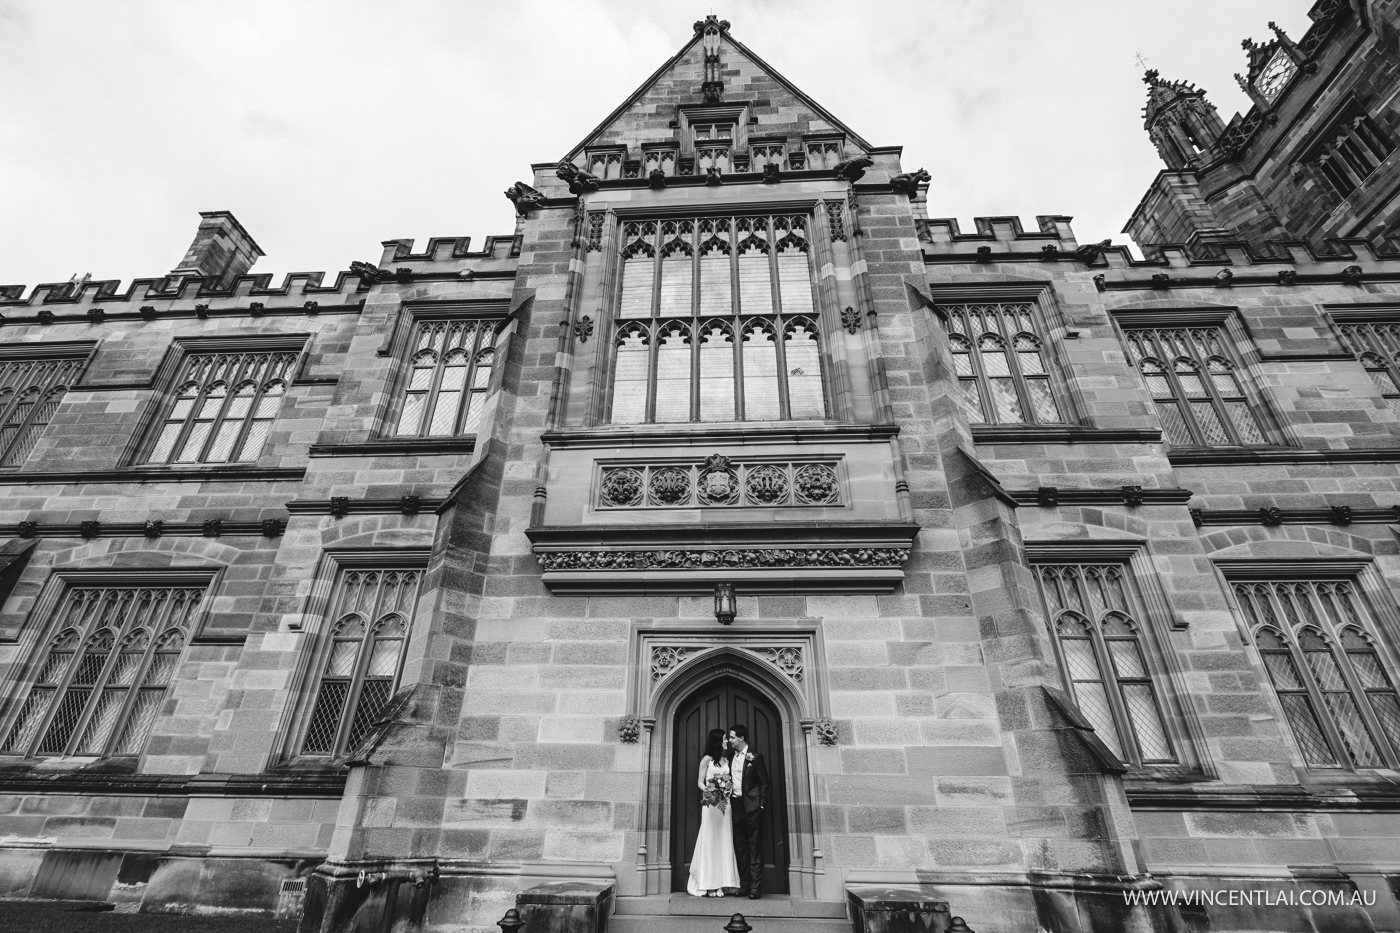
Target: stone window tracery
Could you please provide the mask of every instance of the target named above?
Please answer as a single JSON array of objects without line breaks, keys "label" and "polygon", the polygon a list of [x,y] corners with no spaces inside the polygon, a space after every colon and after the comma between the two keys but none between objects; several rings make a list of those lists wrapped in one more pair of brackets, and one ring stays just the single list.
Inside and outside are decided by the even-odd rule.
[{"label": "stone window tracery", "polygon": [[330,619],[315,666],[314,700],[300,745],[302,755],[336,758],[346,755],[362,741],[396,689],[422,575],[419,569],[387,569],[341,568],[331,598],[326,618]]},{"label": "stone window tracery", "polygon": [[1371,379],[1384,398],[1389,409],[1400,419],[1400,322],[1389,321],[1343,323],[1339,326],[1343,342],[1361,361]]},{"label": "stone window tracery", "polygon": [[1094,726],[1097,734],[1123,761],[1136,765],[1173,765],[1179,761],[1148,660],[1138,600],[1123,566],[1111,564],[1037,564],[1034,568],[1064,678],[1077,705]]},{"label": "stone window tracery", "polygon": [[408,353],[408,372],[402,387],[395,432],[396,436],[448,437],[474,433],[479,425],[489,387],[495,360],[495,321],[484,319],[424,319],[416,322]]},{"label": "stone window tracery", "polygon": [[732,156],[735,131],[734,124],[730,122],[692,123],[691,129],[696,161],[696,174],[704,174],[706,170],[713,167],[723,173],[730,171],[730,161]]},{"label": "stone window tracery", "polygon": [[57,633],[47,640],[35,665],[34,683],[12,717],[0,747],[0,753],[27,756],[136,756],[142,752],[192,630],[206,586],[70,586],[54,614]]},{"label": "stone window tracery", "polygon": [[1255,446],[1268,444],[1259,422],[1248,401],[1223,329],[1218,326],[1192,326],[1188,327],[1144,327],[1124,330],[1130,357],[1139,370],[1152,397],[1166,437],[1171,445],[1212,447]]},{"label": "stone window tracery", "polygon": [[1064,420],[1051,386],[1042,345],[1030,303],[944,305],[942,322],[947,334],[959,387],[959,399],[970,424],[1056,424]]},{"label": "stone window tracery", "polygon": [[176,390],[145,462],[179,464],[241,462],[255,461],[259,458],[299,360],[299,352],[292,351],[232,353],[192,353],[181,363]]},{"label": "stone window tracery", "polygon": [[86,359],[85,355],[81,357],[61,358],[0,360],[0,466],[13,467],[22,465],[61,403],[68,387],[74,383],[82,372]]},{"label": "stone window tracery", "polygon": [[811,170],[834,169],[843,159],[843,143],[839,140],[812,140],[805,143],[805,168]]},{"label": "stone window tracery", "polygon": [[1317,768],[1393,768],[1400,764],[1400,701],[1375,640],[1376,627],[1352,581],[1313,580],[1309,581],[1235,581],[1233,590],[1294,739],[1307,766]]},{"label": "stone window tracery", "polygon": [[1394,149],[1394,144],[1366,113],[1354,113],[1336,124],[1316,151],[1312,161],[1341,197],[1348,197],[1369,178]]},{"label": "stone window tracery", "polygon": [[621,150],[609,150],[605,151],[589,151],[588,156],[588,173],[593,175],[600,180],[615,180],[623,177],[625,152]]},{"label": "stone window tracery", "polygon": [[764,215],[626,222],[623,226],[612,373],[612,423],[765,421],[825,418],[826,408],[807,216]]}]

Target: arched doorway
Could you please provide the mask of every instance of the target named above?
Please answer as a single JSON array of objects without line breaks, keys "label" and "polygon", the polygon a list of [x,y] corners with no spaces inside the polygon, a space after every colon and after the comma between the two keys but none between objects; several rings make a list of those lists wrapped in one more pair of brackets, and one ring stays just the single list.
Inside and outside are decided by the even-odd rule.
[{"label": "arched doorway", "polygon": [[671,886],[674,891],[685,891],[689,872],[689,864],[698,833],[701,811],[700,793],[696,780],[707,733],[712,728],[728,729],[737,722],[747,725],[752,750],[763,755],[769,769],[770,795],[761,832],[765,863],[763,893],[788,894],[789,888],[786,763],[783,721],[774,702],[746,682],[732,676],[724,676],[704,683],[678,703],[673,721],[671,817]]}]

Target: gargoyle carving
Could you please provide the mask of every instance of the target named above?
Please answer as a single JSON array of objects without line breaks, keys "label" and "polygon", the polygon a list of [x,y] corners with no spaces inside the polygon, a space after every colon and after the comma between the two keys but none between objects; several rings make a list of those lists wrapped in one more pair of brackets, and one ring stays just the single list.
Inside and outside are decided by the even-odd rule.
[{"label": "gargoyle carving", "polygon": [[666,177],[664,172],[660,168],[651,170],[648,176],[649,187],[654,190],[664,189],[666,186]]},{"label": "gargoyle carving", "polygon": [[717,167],[711,166],[706,169],[706,177],[705,182],[707,186],[719,186],[723,184],[722,172]]},{"label": "gargoyle carving", "polygon": [[865,170],[873,165],[873,159],[866,156],[859,156],[839,162],[835,167],[834,171],[838,177],[854,182],[863,177]]},{"label": "gargoyle carving", "polygon": [[[596,176],[581,170],[568,161],[561,161],[557,166],[556,175],[567,183],[571,193],[579,195],[599,190],[600,182]],[[507,196],[511,196],[508,191]]]},{"label": "gargoyle carving", "polygon": [[766,185],[780,182],[780,173],[779,166],[773,163],[769,163],[763,166],[763,181]]},{"label": "gargoyle carving", "polygon": [[388,272],[380,269],[372,263],[355,261],[350,264],[350,272],[359,277],[361,284],[368,286],[391,279],[392,275]]},{"label": "gargoyle carving", "polygon": [[912,199],[917,196],[919,183],[931,181],[931,174],[926,170],[921,168],[915,172],[898,174],[892,177],[890,181],[891,186],[899,193],[903,194]]},{"label": "gargoyle carving", "polygon": [[504,192],[505,196],[513,202],[519,215],[526,216],[532,211],[540,208],[545,197],[540,191],[522,182],[517,181],[512,187]]},{"label": "gargoyle carving", "polygon": [[1111,245],[1111,240],[1107,239],[1096,243],[1080,245],[1075,251],[1073,255],[1074,260],[1089,266],[1095,265],[1101,261],[1105,252]]}]

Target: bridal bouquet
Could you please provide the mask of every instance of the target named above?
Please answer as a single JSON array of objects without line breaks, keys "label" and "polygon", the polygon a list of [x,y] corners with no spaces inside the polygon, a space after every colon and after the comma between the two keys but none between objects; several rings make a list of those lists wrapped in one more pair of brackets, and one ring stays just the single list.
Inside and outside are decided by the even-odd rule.
[{"label": "bridal bouquet", "polygon": [[703,805],[719,808],[721,813],[725,812],[733,790],[733,783],[731,775],[727,772],[721,772],[710,777],[706,782],[702,797]]}]

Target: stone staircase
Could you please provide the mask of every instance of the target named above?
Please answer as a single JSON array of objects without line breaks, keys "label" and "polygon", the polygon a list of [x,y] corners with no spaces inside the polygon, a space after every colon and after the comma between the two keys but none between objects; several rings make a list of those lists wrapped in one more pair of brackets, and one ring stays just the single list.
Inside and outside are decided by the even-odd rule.
[{"label": "stone staircase", "polygon": [[732,914],[741,913],[756,933],[852,933],[852,924],[847,915],[846,905],[840,901],[818,901],[779,895],[767,895],[758,900],[734,897],[718,898],[700,898],[678,894],[637,897],[618,897],[615,902],[615,911],[608,921],[608,933],[722,933]]}]

